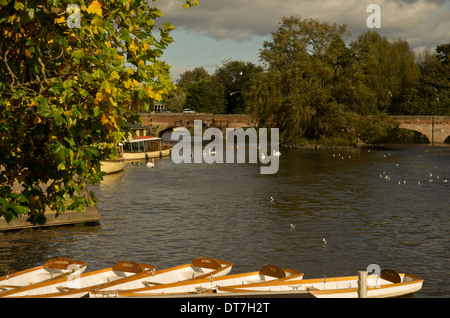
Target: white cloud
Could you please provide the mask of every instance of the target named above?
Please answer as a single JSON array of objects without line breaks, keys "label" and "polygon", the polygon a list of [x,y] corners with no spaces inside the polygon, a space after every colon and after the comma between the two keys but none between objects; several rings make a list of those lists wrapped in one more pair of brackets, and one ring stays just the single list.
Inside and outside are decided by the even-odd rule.
[{"label": "white cloud", "polygon": [[326,0],[322,1],[312,0],[285,0],[281,1],[265,0],[199,0],[199,6],[185,10],[181,8],[183,0],[160,0],[155,4],[164,14],[166,19],[178,27],[190,32],[200,33],[215,39],[227,39],[237,41],[243,41],[253,37],[265,36],[275,31],[283,16],[297,15],[303,18],[316,18],[330,23],[347,24],[350,31],[356,36],[368,30],[366,23],[367,17],[371,14],[366,12],[367,6],[372,3],[378,4],[381,8],[381,27],[378,32],[390,39],[400,39],[407,40],[412,47],[424,46],[428,47],[449,42],[450,5],[448,0],[402,0],[398,1],[390,0]]}]

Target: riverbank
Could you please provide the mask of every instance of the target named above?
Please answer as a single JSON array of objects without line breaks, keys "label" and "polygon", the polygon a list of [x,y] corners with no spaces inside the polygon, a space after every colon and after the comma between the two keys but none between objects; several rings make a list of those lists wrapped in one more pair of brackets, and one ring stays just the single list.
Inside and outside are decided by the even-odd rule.
[{"label": "riverbank", "polygon": [[95,207],[85,207],[85,213],[81,213],[72,211],[67,211],[57,216],[56,217],[56,213],[49,210],[46,211],[45,215],[47,219],[46,224],[42,225],[34,225],[27,221],[27,215],[22,216],[17,219],[13,220],[8,224],[4,218],[0,218],[0,232],[5,231],[18,230],[34,228],[40,228],[58,226],[63,226],[81,224],[98,223],[100,220],[100,214],[99,210]]}]

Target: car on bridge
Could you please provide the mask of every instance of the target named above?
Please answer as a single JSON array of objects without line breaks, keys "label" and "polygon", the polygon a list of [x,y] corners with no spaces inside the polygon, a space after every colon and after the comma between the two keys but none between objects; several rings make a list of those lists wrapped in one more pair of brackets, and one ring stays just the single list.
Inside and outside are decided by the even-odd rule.
[{"label": "car on bridge", "polygon": [[186,108],[182,110],[182,113],[195,113],[197,112],[189,108]]}]

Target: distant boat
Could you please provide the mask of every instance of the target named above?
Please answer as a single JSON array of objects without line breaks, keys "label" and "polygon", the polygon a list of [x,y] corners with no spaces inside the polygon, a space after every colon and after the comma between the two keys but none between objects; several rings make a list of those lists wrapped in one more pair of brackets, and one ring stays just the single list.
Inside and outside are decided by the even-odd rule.
[{"label": "distant boat", "polygon": [[123,155],[123,144],[120,143],[118,146],[118,154],[116,159],[112,159],[103,161],[101,161],[101,171],[107,173],[105,174],[110,174],[119,172],[123,170],[126,164],[125,159]]},{"label": "distant boat", "polygon": [[[253,297],[264,294],[277,293],[292,293],[308,291],[312,295],[317,298],[359,298],[358,281],[358,276],[350,276],[346,277],[330,277],[317,279],[295,280],[254,284],[250,284],[238,286],[219,287],[217,293],[252,293]],[[422,288],[423,279],[413,274],[398,274],[393,270],[388,269],[381,271],[380,278],[376,275],[367,275],[367,281],[372,283],[367,288],[367,298],[386,298],[397,297],[415,293]]]},{"label": "distant boat", "polygon": [[123,142],[123,155],[126,160],[142,160],[156,158],[160,158],[170,156],[171,152],[172,146],[163,144],[161,138],[149,136],[143,136],[141,137],[135,137],[127,141]]},{"label": "distant boat", "polygon": [[86,263],[81,261],[66,259],[68,258],[55,258],[50,260],[49,260],[42,265],[13,273],[8,273],[7,275],[0,277],[0,296],[3,292],[38,283],[66,277],[71,274],[75,270],[82,272],[86,269]]}]

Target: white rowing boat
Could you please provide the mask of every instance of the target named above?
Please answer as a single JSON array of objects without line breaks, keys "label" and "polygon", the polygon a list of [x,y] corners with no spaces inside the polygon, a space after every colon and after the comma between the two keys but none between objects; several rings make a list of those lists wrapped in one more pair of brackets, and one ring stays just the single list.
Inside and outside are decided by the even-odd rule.
[{"label": "white rowing boat", "polygon": [[206,275],[224,275],[228,274],[232,267],[232,263],[205,257],[198,257],[189,264],[174,267],[164,270],[156,271],[156,267],[152,265],[125,261],[116,263],[113,267],[79,275],[73,275],[70,279],[66,278],[22,288],[2,294],[0,296],[5,297],[49,298],[79,298],[87,295],[93,289],[106,290],[112,286],[131,286],[135,283],[140,283],[140,286],[159,280],[170,282],[189,279]]},{"label": "white rowing boat", "polygon": [[[345,277],[334,277],[318,279],[295,280],[254,284],[250,284],[243,286],[228,286],[218,288],[217,293],[252,293],[252,295],[265,294],[285,292],[295,294],[293,293],[307,291],[317,298],[360,298],[360,291],[358,285],[358,276],[349,276]],[[381,271],[380,276],[376,275],[367,275],[367,281],[366,298],[384,298],[397,297],[412,294],[422,289],[423,279],[413,274],[398,274],[393,270],[388,269]]]},{"label": "white rowing boat", "polygon": [[1,293],[0,297],[14,297],[37,298],[78,298],[87,295],[92,288],[104,284],[140,273],[144,271],[150,271],[155,268],[153,265],[138,263],[127,261],[122,261],[115,264],[113,267],[91,272],[83,273],[76,271],[65,277],[18,288]]},{"label": "white rowing boat", "polygon": [[221,260],[217,260],[206,257],[198,257],[189,264],[182,265],[157,271],[146,272],[118,281],[96,288],[90,291],[90,297],[105,297],[116,294],[118,290],[124,291],[127,290],[135,290],[143,287],[160,285],[195,279],[200,279],[208,277],[218,277],[227,275],[231,271],[233,263]]},{"label": "white rowing boat", "polygon": [[114,297],[157,297],[166,296],[170,297],[191,294],[201,294],[213,292],[218,288],[222,286],[241,285],[245,284],[266,282],[273,281],[287,281],[295,279],[299,280],[303,278],[303,273],[299,271],[291,269],[283,269],[277,266],[271,265],[266,265],[259,271],[229,275],[225,276],[194,279],[187,281],[158,285],[144,287],[132,290],[117,290],[113,293],[104,294],[98,293],[91,293],[89,297],[99,297],[103,296]]},{"label": "white rowing boat", "polygon": [[13,273],[0,277],[0,294],[6,291],[19,288],[20,287],[26,286],[67,276],[76,270],[83,272],[86,268],[86,263],[81,261],[64,258],[56,258],[49,260],[42,265],[21,271]]}]

